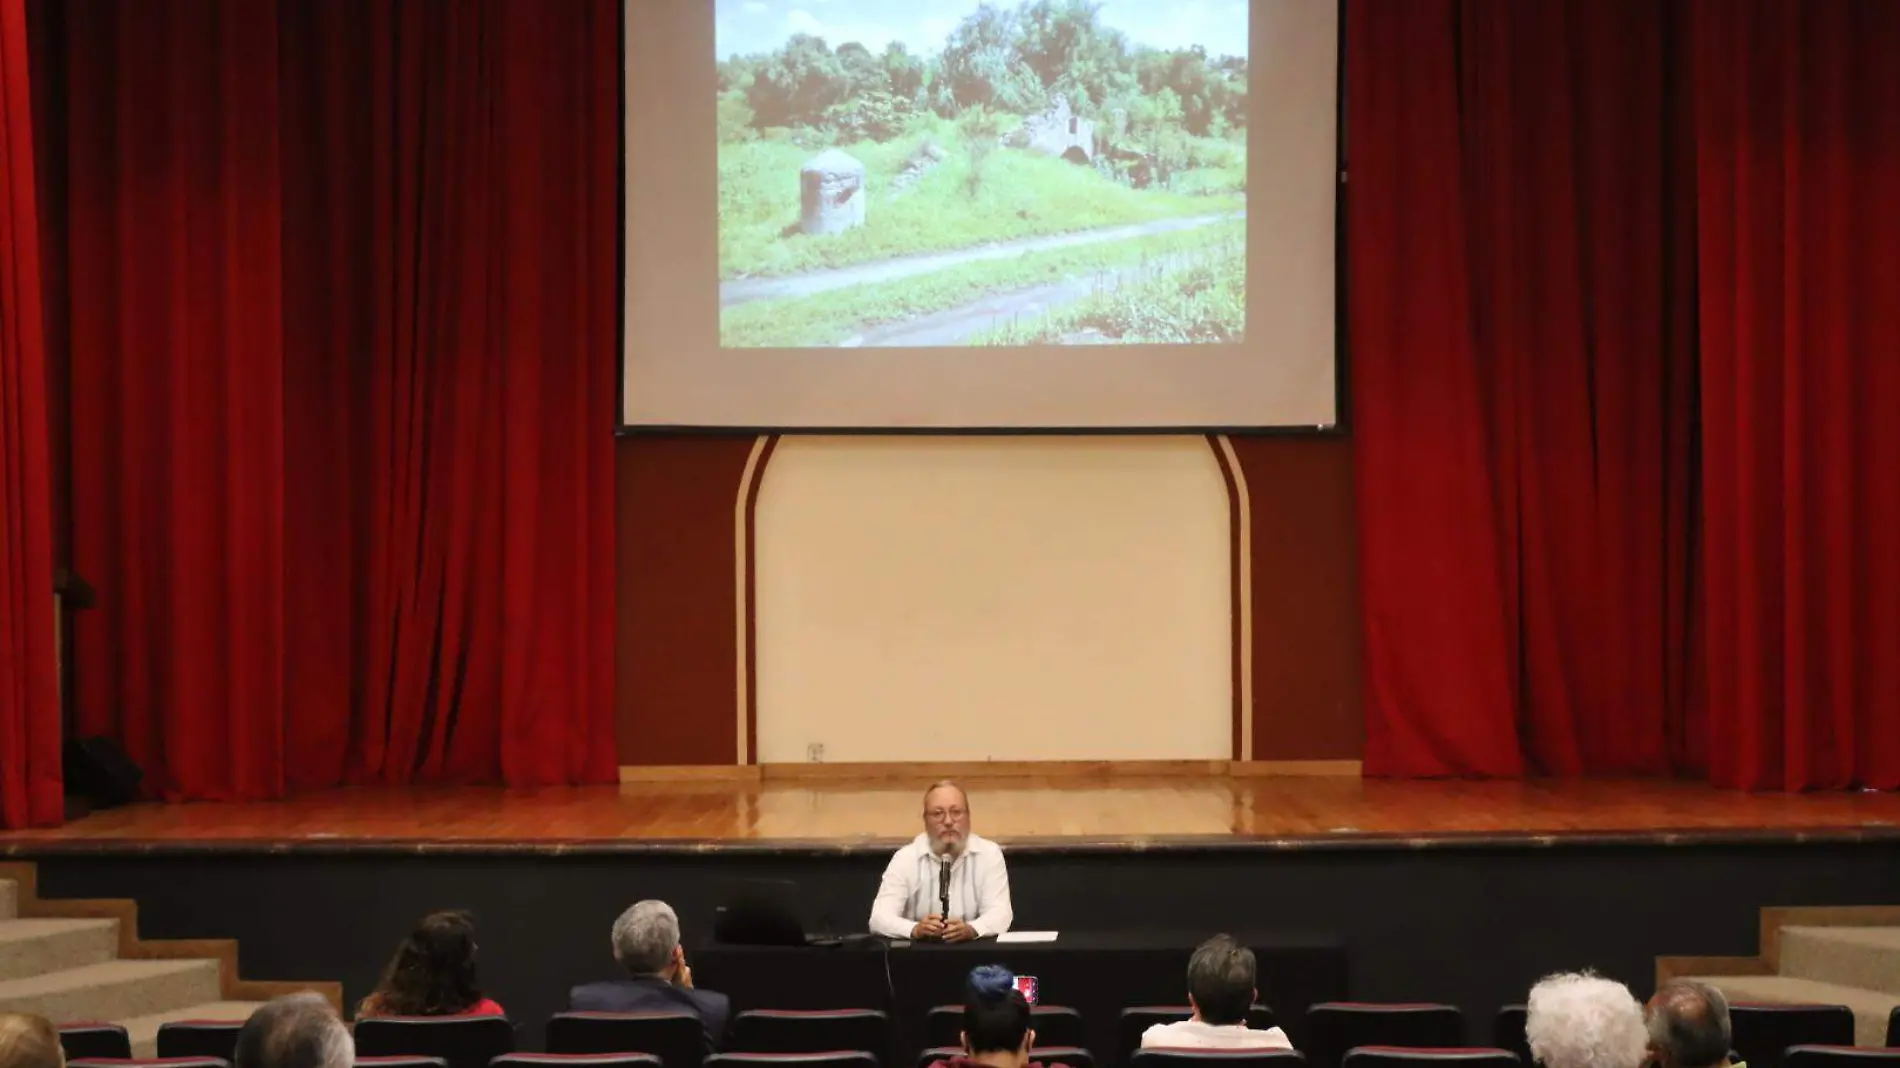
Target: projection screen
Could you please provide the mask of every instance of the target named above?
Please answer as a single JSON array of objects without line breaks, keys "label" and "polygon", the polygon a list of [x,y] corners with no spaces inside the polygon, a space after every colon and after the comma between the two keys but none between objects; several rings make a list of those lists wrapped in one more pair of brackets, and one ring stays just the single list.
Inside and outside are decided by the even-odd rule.
[{"label": "projection screen", "polygon": [[624,424],[630,427],[801,429],[1177,429],[1330,426],[1335,423],[1335,217],[1339,0],[625,0]]}]

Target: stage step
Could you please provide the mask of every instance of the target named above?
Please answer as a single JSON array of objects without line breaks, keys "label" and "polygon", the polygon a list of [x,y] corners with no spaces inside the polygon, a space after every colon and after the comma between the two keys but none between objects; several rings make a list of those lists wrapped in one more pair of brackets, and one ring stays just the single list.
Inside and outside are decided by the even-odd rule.
[{"label": "stage step", "polygon": [[0,920],[9,920],[17,917],[19,893],[17,884],[13,880],[0,879]]},{"label": "stage step", "polygon": [[1781,975],[1876,991],[1900,998],[1900,927],[1790,926],[1781,929],[1780,969]]},{"label": "stage step", "polygon": [[155,1057],[157,1033],[162,1024],[178,1021],[242,1021],[264,1003],[258,1002],[230,1002],[226,1001],[198,1005],[163,1013],[117,1020],[127,1031],[134,1057]]},{"label": "stage step", "polygon": [[1837,1004],[1847,1006],[1855,1015],[1855,1045],[1860,1046],[1884,1046],[1889,1013],[1900,1002],[1900,998],[1879,991],[1787,976],[1718,976],[1694,977],[1719,989],[1732,1002]]},{"label": "stage step", "polygon": [[0,980],[0,1005],[11,1011],[42,1015],[57,1023],[81,1020],[119,1020],[169,1012],[195,1005],[215,1003],[220,999],[220,972],[217,960],[114,960],[22,978]]},{"label": "stage step", "polygon": [[119,934],[117,922],[109,919],[0,919],[0,980],[24,978],[113,960],[117,955]]}]

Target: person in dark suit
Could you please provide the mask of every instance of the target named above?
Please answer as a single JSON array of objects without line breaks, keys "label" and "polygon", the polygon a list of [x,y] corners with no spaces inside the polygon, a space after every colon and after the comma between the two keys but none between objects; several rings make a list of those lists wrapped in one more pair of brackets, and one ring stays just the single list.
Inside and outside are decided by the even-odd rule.
[{"label": "person in dark suit", "polygon": [[696,989],[680,940],[680,924],[673,908],[659,900],[642,900],[621,913],[611,930],[614,957],[631,977],[581,985],[572,989],[569,1002],[573,1011],[683,1013],[699,1018],[709,1051],[722,1048],[731,1006],[724,994]]}]

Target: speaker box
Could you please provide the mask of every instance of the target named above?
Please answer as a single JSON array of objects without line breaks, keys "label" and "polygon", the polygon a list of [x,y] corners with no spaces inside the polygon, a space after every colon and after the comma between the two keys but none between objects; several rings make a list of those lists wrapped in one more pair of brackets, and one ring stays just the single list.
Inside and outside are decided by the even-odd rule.
[{"label": "speaker box", "polygon": [[114,741],[104,738],[68,739],[64,747],[63,764],[66,792],[70,798],[82,798],[91,808],[105,808],[130,803],[139,799],[143,772]]}]

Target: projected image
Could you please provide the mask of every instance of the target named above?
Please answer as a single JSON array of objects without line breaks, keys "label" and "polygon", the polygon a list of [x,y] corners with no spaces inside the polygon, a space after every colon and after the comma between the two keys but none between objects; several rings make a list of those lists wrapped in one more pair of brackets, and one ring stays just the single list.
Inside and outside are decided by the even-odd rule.
[{"label": "projected image", "polygon": [[1249,4],[1239,0],[717,0],[720,337],[725,348],[1232,343],[1242,339],[1245,323]]}]

